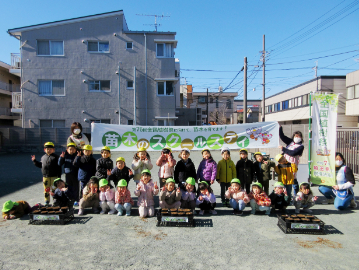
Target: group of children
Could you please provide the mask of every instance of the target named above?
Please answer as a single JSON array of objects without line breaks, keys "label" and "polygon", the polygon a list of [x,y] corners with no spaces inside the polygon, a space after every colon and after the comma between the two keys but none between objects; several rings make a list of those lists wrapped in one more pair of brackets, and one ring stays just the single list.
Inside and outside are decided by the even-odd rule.
[{"label": "group of children", "polygon": [[[101,159],[95,160],[92,154],[92,146],[86,145],[80,149],[73,143],[67,144],[67,151],[58,156],[54,152],[54,144],[49,142],[44,145],[45,155],[38,161],[32,156],[33,163],[42,170],[45,199],[45,205],[50,204],[50,196],[54,197],[54,205],[63,206],[79,206],[79,215],[83,215],[85,208],[92,207],[94,213],[125,215],[129,216],[134,202],[128,189],[128,183],[132,177],[137,186],[133,194],[139,198],[137,202],[140,217],[153,216],[155,212],[154,196],[159,194],[160,208],[188,208],[194,210],[197,206],[200,210],[198,214],[203,215],[206,210],[215,215],[216,199],[211,186],[216,181],[220,184],[222,205],[233,208],[234,214],[242,215],[244,207],[249,204],[254,215],[256,211],[263,211],[268,215],[273,208],[284,211],[291,202],[291,188],[294,178],[293,174],[297,171],[296,165],[287,161],[283,155],[276,155],[277,165],[271,161],[265,159],[259,151],[255,153],[255,163],[248,159],[248,151],[240,148],[240,158],[236,165],[231,159],[229,149],[224,147],[221,151],[222,158],[217,164],[211,156],[210,150],[205,149],[201,152],[203,158],[196,171],[195,166],[190,158],[190,149],[182,148],[178,156],[180,160],[176,162],[170,148],[163,148],[156,164],[159,168],[158,175],[160,187],[151,178],[151,171],[153,167],[150,157],[145,148],[139,148],[133,159],[131,169],[127,167],[123,157],[116,158],[115,169],[111,157],[110,148],[106,146],[101,149]],[[300,185],[300,191],[293,201],[297,213],[301,208],[309,212],[316,199],[311,192],[309,184]],[[278,181],[275,185],[273,192],[268,196],[270,175],[270,170],[272,166],[278,175]],[[12,202],[3,208],[3,217],[12,218],[16,216],[14,209],[9,208]],[[60,179],[63,165],[67,181]],[[27,203],[24,207],[26,211],[31,211],[31,207]],[[18,208],[15,202],[13,208]]]}]

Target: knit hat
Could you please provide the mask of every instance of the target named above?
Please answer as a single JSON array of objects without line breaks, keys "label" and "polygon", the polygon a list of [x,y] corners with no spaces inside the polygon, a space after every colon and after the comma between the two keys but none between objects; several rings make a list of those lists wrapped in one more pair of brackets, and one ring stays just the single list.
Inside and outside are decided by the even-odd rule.
[{"label": "knit hat", "polygon": [[169,183],[175,183],[174,179],[173,178],[169,178],[166,180],[166,184]]},{"label": "knit hat", "polygon": [[125,158],[121,157],[119,157],[116,159],[116,164],[118,161],[122,161],[125,162]]},{"label": "knit hat", "polygon": [[240,180],[237,178],[235,178],[231,180],[231,183],[236,183],[241,184]]},{"label": "knit hat", "polygon": [[284,156],[281,154],[277,154],[275,157],[276,161],[279,162],[279,160]]},{"label": "knit hat", "polygon": [[65,183],[61,178],[58,178],[54,180],[53,184],[56,188],[57,186],[58,183],[57,182],[61,181]]},{"label": "knit hat", "polygon": [[123,179],[121,179],[118,184],[117,186],[120,187],[126,187],[127,185],[127,181]]},{"label": "knit hat", "polygon": [[83,148],[83,150],[92,150],[92,146],[90,145],[84,145]]},{"label": "knit hat", "polygon": [[224,151],[226,151],[230,152],[230,149],[228,147],[224,147],[221,149],[221,153],[222,155]]},{"label": "knit hat", "polygon": [[47,142],[44,144],[44,148],[54,148],[54,144],[51,142]]},{"label": "knit hat", "polygon": [[186,152],[190,153],[190,150],[187,148],[183,148],[182,147],[181,152],[183,151],[187,151]]},{"label": "knit hat", "polygon": [[140,173],[142,174],[146,173],[150,175],[151,175],[151,171],[147,169],[145,169]]},{"label": "knit hat", "polygon": [[281,182],[276,182],[274,186],[274,188],[278,187],[283,188],[285,187],[283,183]]},{"label": "knit hat", "polygon": [[8,201],[6,201],[3,205],[2,213],[3,211],[3,213],[6,212],[10,211],[13,207],[19,205],[17,202],[13,202],[10,200]]},{"label": "knit hat", "polygon": [[77,147],[75,143],[68,143],[67,146],[67,148],[71,147],[75,147],[76,148]]},{"label": "knit hat", "polygon": [[195,179],[192,177],[188,177],[186,181],[186,183],[191,185],[195,185]]},{"label": "knit hat", "polygon": [[108,185],[108,181],[105,179],[101,179],[99,182],[99,186],[100,188],[104,186]]},{"label": "knit hat", "polygon": [[254,182],[252,185],[253,188],[253,186],[257,186],[261,188],[262,188],[262,184],[258,182]]},{"label": "knit hat", "polygon": [[243,148],[241,150],[240,148],[240,153],[244,153],[248,154],[248,153],[247,149]]},{"label": "knit hat", "polygon": [[103,146],[101,150],[105,150],[110,152],[110,148],[108,146],[104,146],[104,148]]}]

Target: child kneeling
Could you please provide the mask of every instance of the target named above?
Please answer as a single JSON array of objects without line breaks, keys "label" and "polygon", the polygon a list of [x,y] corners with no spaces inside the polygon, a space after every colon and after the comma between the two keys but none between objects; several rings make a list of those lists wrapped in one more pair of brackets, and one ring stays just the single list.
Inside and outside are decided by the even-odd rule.
[{"label": "child kneeling", "polygon": [[269,215],[271,210],[270,205],[271,205],[271,201],[267,195],[263,190],[262,188],[262,184],[258,182],[256,182],[252,184],[252,190],[250,194],[249,195],[250,201],[250,205],[252,209],[251,214],[255,214],[257,210],[258,211],[265,211],[265,215]]},{"label": "child kneeling", "polygon": [[99,201],[100,206],[103,210],[99,213],[102,214],[106,214],[107,211],[109,211],[108,214],[115,214],[116,210],[115,209],[115,191],[111,189],[107,180],[105,179],[101,179],[99,183],[100,188]]},{"label": "child kneeling", "polygon": [[204,215],[204,211],[209,210],[210,213],[215,215],[217,213],[214,209],[216,205],[216,198],[210,186],[208,185],[210,184],[205,181],[203,181],[199,183],[198,188],[198,195],[197,199],[196,204],[200,209],[199,215]]},{"label": "child kneeling", "polygon": [[236,215],[241,215],[243,214],[243,210],[248,202],[250,202],[250,201],[247,194],[241,187],[241,183],[239,179],[235,178],[231,180],[231,185],[228,189],[225,194],[225,197],[230,200],[229,201],[230,206],[234,209],[233,213]]},{"label": "child kneeling", "polygon": [[83,196],[80,201],[79,204],[79,208],[78,215],[84,215],[84,208],[91,207],[92,207],[93,213],[98,215],[99,211],[98,209],[99,205],[98,182],[97,177],[92,177],[87,184],[83,190]]},{"label": "child kneeling", "polygon": [[127,182],[125,179],[121,179],[118,184],[117,186],[117,190],[115,194],[115,207],[118,212],[117,216],[121,216],[123,215],[123,211],[126,211],[126,216],[130,216],[131,214],[131,209],[134,204],[134,202],[131,197],[130,191],[127,188]]},{"label": "child kneeling", "polygon": [[170,178],[168,178],[165,185],[162,189],[160,193],[160,199],[159,203],[161,208],[174,208],[178,209],[179,208],[181,204],[180,199],[181,201],[181,192],[180,188],[175,189],[175,183],[174,179]]},{"label": "child kneeling", "polygon": [[280,211],[285,214],[287,206],[289,206],[291,201],[289,196],[288,195],[285,187],[283,183],[281,182],[276,182],[274,186],[274,190],[273,191],[270,195],[269,197],[271,201],[271,206],[273,211],[276,209],[282,210]]},{"label": "child kneeling", "polygon": [[76,197],[75,190],[72,186],[68,186],[61,178],[58,178],[54,180],[53,185],[54,185],[56,189],[53,194],[50,190],[50,193],[53,197],[54,202],[53,206],[56,206],[73,208],[73,204]]},{"label": "child kneeling", "polygon": [[295,208],[296,208],[295,213],[300,213],[300,208],[303,208],[303,212],[310,213],[312,213],[312,210],[308,209],[314,206],[315,202],[318,198],[317,196],[313,197],[313,193],[310,188],[310,185],[307,183],[301,183],[299,189],[300,190],[294,200],[294,204]]},{"label": "child kneeling", "polygon": [[196,196],[195,183],[195,179],[192,177],[188,177],[185,183],[185,185],[181,186],[186,189],[184,190],[182,190],[181,207],[183,209],[190,208],[188,209],[195,210],[196,204]]}]

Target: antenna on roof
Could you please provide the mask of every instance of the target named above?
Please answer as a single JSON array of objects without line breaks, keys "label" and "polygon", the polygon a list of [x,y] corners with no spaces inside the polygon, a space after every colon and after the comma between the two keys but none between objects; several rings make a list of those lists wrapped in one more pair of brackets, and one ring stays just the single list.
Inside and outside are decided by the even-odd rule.
[{"label": "antenna on roof", "polygon": [[162,25],[157,23],[157,18],[162,18],[169,17],[171,16],[161,15],[155,15],[141,14],[137,14],[135,15],[142,16],[150,16],[155,17],[155,23],[153,24],[143,24],[146,25],[155,26],[155,32],[157,32],[157,27]]}]

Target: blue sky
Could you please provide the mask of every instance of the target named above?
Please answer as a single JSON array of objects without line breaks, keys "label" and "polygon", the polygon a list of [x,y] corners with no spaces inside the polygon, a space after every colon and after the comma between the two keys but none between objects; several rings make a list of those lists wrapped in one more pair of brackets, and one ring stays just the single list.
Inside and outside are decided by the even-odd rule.
[{"label": "blue sky", "polygon": [[171,17],[159,20],[160,26],[157,31],[175,31],[178,42],[175,57],[180,59],[181,67],[181,80],[193,85],[194,91],[205,91],[207,87],[212,91],[217,91],[219,85],[231,92],[238,92],[238,98],[243,98],[243,72],[237,73],[242,69],[244,57],[248,57],[248,99],[262,99],[262,69],[255,65],[261,65],[260,54],[264,33],[266,37],[266,51],[270,52],[266,68],[266,97],[314,78],[314,68],[318,59],[318,75],[345,75],[359,68],[359,0],[311,0],[291,1],[285,0],[259,1],[204,1],[188,0],[174,1],[119,1],[66,0],[60,1],[24,1],[14,0],[6,2],[6,10],[0,17],[0,41],[0,61],[10,63],[10,53],[19,52],[19,42],[6,33],[7,29],[119,10],[123,10],[130,30],[154,30],[153,26],[145,25],[154,23],[154,17],[139,16],[135,14],[164,15]]}]

